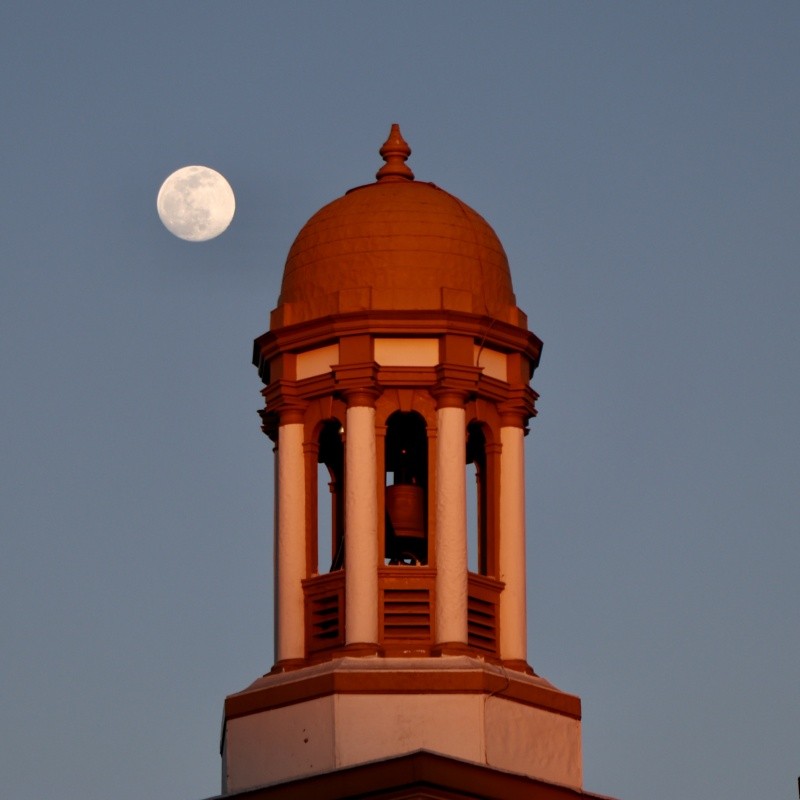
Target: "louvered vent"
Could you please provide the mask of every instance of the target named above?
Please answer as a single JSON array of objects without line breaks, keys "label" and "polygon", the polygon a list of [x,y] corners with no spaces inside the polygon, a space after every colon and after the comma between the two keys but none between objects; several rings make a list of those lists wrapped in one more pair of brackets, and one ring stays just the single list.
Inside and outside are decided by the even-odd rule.
[{"label": "louvered vent", "polygon": [[307,647],[310,654],[338,647],[344,643],[344,608],[343,575],[338,572],[304,581],[306,600]]},{"label": "louvered vent", "polygon": [[468,597],[468,643],[470,647],[491,653],[496,654],[497,646],[496,602],[480,597],[470,593]]},{"label": "louvered vent", "polygon": [[431,635],[431,622],[430,593],[427,588],[388,588],[384,589],[383,604],[384,640],[408,640],[429,642]]}]

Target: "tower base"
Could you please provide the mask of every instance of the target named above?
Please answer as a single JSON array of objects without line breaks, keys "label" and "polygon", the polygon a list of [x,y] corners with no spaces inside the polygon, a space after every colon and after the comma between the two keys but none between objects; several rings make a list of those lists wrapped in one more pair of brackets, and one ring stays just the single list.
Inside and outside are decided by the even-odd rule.
[{"label": "tower base", "polygon": [[[465,656],[434,658],[343,658],[294,671],[263,676],[247,689],[226,698],[222,746],[223,764],[222,793],[230,794],[272,785],[305,782],[316,776],[323,782],[344,770],[362,765],[361,776],[381,772],[377,765],[395,763],[400,755],[420,764],[456,764],[460,773],[481,767],[559,787],[561,794],[501,795],[511,797],[570,797],[582,795],[580,700],[553,687],[546,680]],[[318,794],[315,788],[312,794],[263,794],[263,797],[348,797],[341,794]]]}]

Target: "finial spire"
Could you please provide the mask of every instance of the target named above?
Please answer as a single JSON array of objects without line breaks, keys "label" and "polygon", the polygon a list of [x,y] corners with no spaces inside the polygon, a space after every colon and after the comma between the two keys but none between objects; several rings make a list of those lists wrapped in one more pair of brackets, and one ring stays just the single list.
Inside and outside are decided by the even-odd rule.
[{"label": "finial spire", "polygon": [[414,180],[414,174],[405,162],[411,153],[411,149],[403,137],[398,124],[394,123],[391,127],[389,136],[379,151],[385,162],[376,174],[377,182],[384,182],[406,180]]}]

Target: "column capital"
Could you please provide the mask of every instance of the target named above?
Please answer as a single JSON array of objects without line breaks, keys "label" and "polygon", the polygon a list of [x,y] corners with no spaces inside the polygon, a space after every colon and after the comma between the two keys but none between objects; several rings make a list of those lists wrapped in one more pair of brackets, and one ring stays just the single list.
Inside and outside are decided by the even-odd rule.
[{"label": "column capital", "polygon": [[262,395],[265,399],[266,408],[260,412],[263,420],[272,419],[271,424],[276,427],[287,424],[303,422],[305,412],[309,404],[307,400],[300,396],[295,382],[280,379],[273,382],[262,390]]},{"label": "column capital", "polygon": [[355,387],[342,390],[341,394],[345,400],[348,408],[359,407],[375,408],[377,400],[381,393],[380,389],[376,387]]},{"label": "column capital", "polygon": [[526,429],[529,416],[524,409],[515,408],[503,405],[498,407],[500,418],[500,423],[501,427],[512,427]]},{"label": "column capital", "polygon": [[307,403],[294,403],[284,405],[279,411],[280,420],[279,426],[290,424],[302,424],[305,420],[305,412],[307,407]]},{"label": "column capital", "polygon": [[449,407],[464,408],[469,398],[469,392],[444,386],[436,386],[431,391],[431,395],[436,399],[436,410]]},{"label": "column capital", "polygon": [[377,376],[379,365],[373,361],[334,366],[333,371],[334,380],[337,391],[347,402],[348,407],[361,406],[374,408],[382,390],[378,383]]},{"label": "column capital", "polygon": [[505,399],[497,404],[497,409],[500,415],[501,427],[517,427],[525,429],[530,418],[536,416],[535,402],[538,396],[529,386],[510,389]]},{"label": "column capital", "polygon": [[454,392],[463,394],[464,400],[461,405],[465,403],[468,396],[476,391],[482,371],[480,367],[469,365],[449,363],[438,364],[436,371],[436,385],[431,393],[439,400],[439,396]]},{"label": "column capital", "polygon": [[289,424],[302,424],[305,420],[305,412],[308,404],[302,401],[271,404],[266,408],[257,411],[262,421],[262,430],[273,442],[277,442],[278,432],[279,427]]}]

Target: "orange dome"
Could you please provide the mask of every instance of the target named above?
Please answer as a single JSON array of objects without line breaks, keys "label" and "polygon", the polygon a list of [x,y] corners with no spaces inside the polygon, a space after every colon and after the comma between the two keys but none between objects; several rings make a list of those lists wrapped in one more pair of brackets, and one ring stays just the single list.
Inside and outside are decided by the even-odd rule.
[{"label": "orange dome", "polygon": [[507,258],[498,237],[483,218],[457,198],[430,183],[417,182],[405,162],[411,151],[395,124],[381,154],[387,162],[379,171],[375,183],[353,189],[314,214],[296,237],[286,261],[278,309],[285,324],[304,321],[336,313],[360,310],[448,310],[472,312],[510,320],[517,312]]}]

